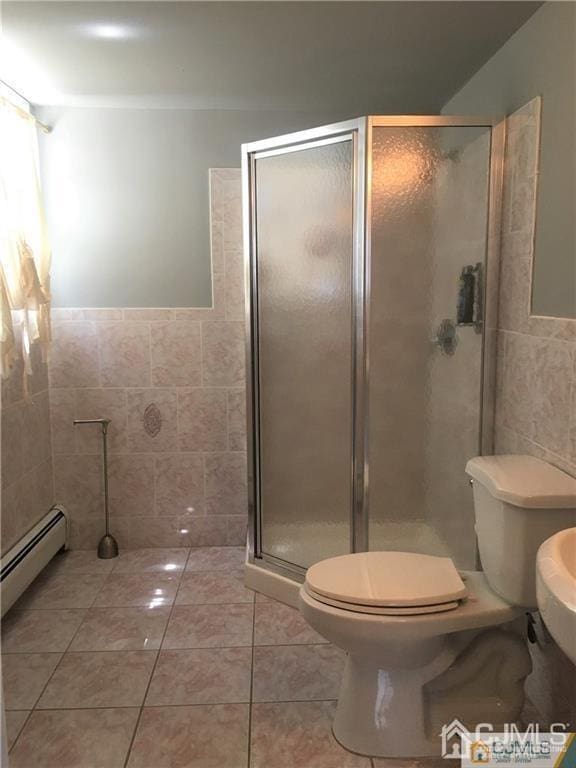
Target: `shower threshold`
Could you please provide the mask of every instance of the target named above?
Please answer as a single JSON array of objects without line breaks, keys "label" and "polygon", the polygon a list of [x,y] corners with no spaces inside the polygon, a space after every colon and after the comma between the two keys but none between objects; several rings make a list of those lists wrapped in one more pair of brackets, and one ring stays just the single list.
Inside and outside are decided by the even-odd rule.
[{"label": "shower threshold", "polygon": [[[266,562],[266,554],[271,555],[274,560],[283,562],[290,566],[299,566],[303,571],[318,561],[349,552],[349,525],[344,523],[331,524],[310,522],[291,524],[279,524],[266,522],[263,546],[264,558],[255,558],[254,563],[246,563],[245,580],[248,587],[297,608],[300,583],[296,572],[292,578],[288,572],[284,575]],[[370,551],[403,551],[442,556],[450,556],[448,548],[433,526],[423,521],[397,522],[372,522],[370,528]],[[274,544],[266,549],[267,542]]]}]

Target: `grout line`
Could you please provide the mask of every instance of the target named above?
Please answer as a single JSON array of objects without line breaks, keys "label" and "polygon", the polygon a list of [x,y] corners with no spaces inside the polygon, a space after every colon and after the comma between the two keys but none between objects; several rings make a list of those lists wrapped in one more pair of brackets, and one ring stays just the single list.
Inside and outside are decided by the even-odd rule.
[{"label": "grout line", "polygon": [[33,712],[37,711],[37,706],[52,679],[59,668],[65,656],[68,652],[71,645],[83,624],[86,617],[86,612],[90,609],[107,580],[107,577],[101,584],[90,605],[82,609],[44,609],[47,610],[84,610],[85,612],[84,616],[73,634],[64,651],[60,652],[61,656],[53,671],[47,680],[35,702],[26,721],[22,727],[12,747],[13,748],[19,739],[32,713]]},{"label": "grout line", "polygon": [[[220,706],[226,706],[230,704],[239,705],[246,705],[250,702],[246,700],[241,700],[237,701],[219,701],[205,703],[183,704],[156,704],[140,707],[136,705],[93,706],[72,707],[68,706],[46,708],[35,710],[40,712],[67,711],[76,711],[122,709],[133,709],[182,708],[190,708]],[[324,702],[329,703],[337,702],[337,699],[323,699],[296,699],[266,700],[255,702],[257,704],[276,704],[280,705],[284,704],[315,703],[320,703]],[[29,711],[20,708],[20,710],[7,710],[8,712]]]},{"label": "grout line", "polygon": [[[126,754],[125,760],[123,764],[124,768],[128,765],[132,749],[144,710],[144,706],[157,665],[163,648],[163,644],[175,606],[176,600],[184,570],[179,572],[178,581],[178,586],[171,605],[169,614],[160,640],[160,644],[156,654],[156,658],[142,700],[132,736]],[[188,556],[191,555],[189,551]]]},{"label": "grout line", "polygon": [[[25,729],[27,724],[30,719],[32,714],[35,710],[31,708],[28,712],[27,716],[24,721],[13,743],[8,750],[8,754],[13,750]],[[5,714],[10,711],[24,711],[22,710],[5,710]]]},{"label": "grout line", "polygon": [[252,760],[251,752],[252,748],[252,727],[253,705],[254,681],[254,670],[255,648],[254,642],[255,636],[256,612],[255,592],[252,604],[252,610],[253,614],[252,619],[251,657],[250,678],[249,703],[248,718],[248,730],[247,753],[247,768],[250,768]]}]

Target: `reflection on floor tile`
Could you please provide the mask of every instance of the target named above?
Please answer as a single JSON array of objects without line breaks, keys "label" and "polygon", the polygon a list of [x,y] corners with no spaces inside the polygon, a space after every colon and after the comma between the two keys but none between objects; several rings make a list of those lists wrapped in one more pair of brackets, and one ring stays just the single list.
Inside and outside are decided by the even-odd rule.
[{"label": "reflection on floor tile", "polygon": [[139,709],[113,709],[35,711],[29,718],[10,755],[10,768],[123,768],[138,716]]},{"label": "reflection on floor tile", "polygon": [[302,702],[253,704],[252,716],[251,768],[370,768],[370,760],[351,753],[342,748],[333,737],[331,729],[335,708],[335,702]]},{"label": "reflection on floor tile", "polygon": [[124,550],[115,561],[114,573],[136,573],[155,572],[168,574],[181,571],[185,568],[189,552],[188,548],[159,548],[155,549]]},{"label": "reflection on floor tile", "polygon": [[[13,768],[248,768],[249,721],[252,725],[251,768],[370,768],[370,760],[348,753],[333,740],[330,728],[345,656],[310,628],[295,609],[244,588],[242,576],[243,548],[237,547],[134,549],[111,561],[98,561],[92,552],[69,552],[56,558],[4,619],[2,657],[10,739],[16,738],[11,754]],[[377,768],[440,768],[428,762],[375,760]]]},{"label": "reflection on floor tile", "polygon": [[28,711],[8,711],[5,713],[6,721],[7,737],[8,749],[11,749],[17,738],[30,712]]},{"label": "reflection on floor tile", "polygon": [[6,654],[2,656],[2,675],[6,709],[22,710],[33,708],[41,694],[44,688],[62,657],[61,653],[34,653],[32,654]]},{"label": "reflection on floor tile", "polygon": [[94,603],[94,607],[101,607],[146,606],[151,607],[173,604],[179,582],[179,576],[171,576],[164,574],[145,573],[141,574],[118,574],[112,573],[108,578],[103,586]]},{"label": "reflection on floor tile", "polygon": [[83,619],[85,614],[85,610],[28,610],[24,611],[16,610],[11,610],[2,621],[2,649],[4,653],[59,652],[65,651]]},{"label": "reflection on floor tile", "polygon": [[139,650],[157,650],[160,646],[170,612],[170,607],[161,606],[152,608],[144,607],[97,608],[89,609],[70,647],[69,651],[116,651]]},{"label": "reflection on floor tile", "polygon": [[236,648],[177,650],[164,650],[160,653],[146,700],[146,706],[209,704],[236,702],[249,702],[250,696],[251,661],[252,652],[250,647],[238,647]]},{"label": "reflection on floor tile", "polygon": [[253,605],[232,604],[234,605],[216,605],[174,606],[162,647],[168,649],[244,646],[252,645]]},{"label": "reflection on floor tile", "polygon": [[156,652],[133,651],[101,652],[67,653],[47,686],[37,705],[39,709],[118,707],[137,707],[142,704],[156,658]]},{"label": "reflection on floor tile", "polygon": [[254,701],[279,701],[324,700],[337,699],[345,658],[343,652],[330,645],[297,645],[293,646],[276,646],[254,647],[254,684],[253,697]]},{"label": "reflection on floor tile", "polygon": [[254,641],[255,645],[279,645],[327,643],[327,641],[320,635],[314,631],[296,609],[278,602],[256,603],[255,610],[255,634]]},{"label": "reflection on floor tile", "polygon": [[255,594],[244,586],[244,576],[243,571],[232,571],[228,573],[220,572],[207,572],[185,573],[182,578],[176,600],[176,605],[197,604],[232,603],[253,603]]},{"label": "reflection on floor tile", "polygon": [[244,547],[207,547],[205,548],[191,548],[188,560],[186,567],[186,571],[228,571],[241,568],[244,564],[246,556],[246,551]]},{"label": "reflection on floor tile", "polygon": [[128,768],[246,768],[248,759],[248,722],[249,708],[247,704],[226,704],[209,706],[144,708],[131,751]]},{"label": "reflection on floor tile", "polygon": [[67,573],[56,570],[43,573],[34,581],[15,605],[16,609],[76,609],[90,607],[107,577],[107,573]]}]

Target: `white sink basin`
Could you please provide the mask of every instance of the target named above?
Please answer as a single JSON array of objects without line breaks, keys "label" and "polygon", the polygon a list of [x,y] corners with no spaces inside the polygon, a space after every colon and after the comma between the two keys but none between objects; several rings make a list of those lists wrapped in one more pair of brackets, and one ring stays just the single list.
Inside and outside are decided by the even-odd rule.
[{"label": "white sink basin", "polygon": [[548,539],[540,546],[537,555],[537,601],[542,618],[550,633],[564,653],[576,664],[576,528],[571,528],[559,532]]}]

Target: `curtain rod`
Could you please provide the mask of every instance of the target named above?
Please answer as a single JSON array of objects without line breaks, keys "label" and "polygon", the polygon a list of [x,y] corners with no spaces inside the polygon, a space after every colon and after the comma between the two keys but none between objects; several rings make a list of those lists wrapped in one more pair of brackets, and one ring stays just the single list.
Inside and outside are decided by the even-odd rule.
[{"label": "curtain rod", "polygon": [[[0,97],[8,102],[15,109],[22,113],[22,115],[34,121],[40,130],[46,134],[51,133],[52,127],[48,125],[39,119],[31,112],[27,111],[4,96],[0,95]],[[11,86],[1,79],[0,82],[3,86],[14,94],[27,104],[29,104],[28,100]]]}]

